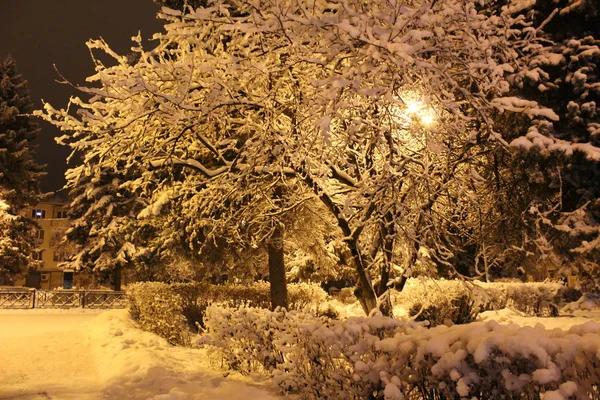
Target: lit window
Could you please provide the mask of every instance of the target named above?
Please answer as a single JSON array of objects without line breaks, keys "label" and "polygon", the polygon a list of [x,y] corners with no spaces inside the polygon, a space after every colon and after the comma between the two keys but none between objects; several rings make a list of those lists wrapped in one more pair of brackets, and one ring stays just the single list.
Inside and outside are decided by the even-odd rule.
[{"label": "lit window", "polygon": [[45,210],[41,209],[36,209],[32,210],[32,218],[36,218],[41,219],[45,218]]}]

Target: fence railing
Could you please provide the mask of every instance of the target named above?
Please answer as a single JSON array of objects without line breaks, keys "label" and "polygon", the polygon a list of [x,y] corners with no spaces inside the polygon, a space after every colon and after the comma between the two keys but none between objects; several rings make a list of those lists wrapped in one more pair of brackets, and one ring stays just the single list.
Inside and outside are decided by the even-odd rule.
[{"label": "fence railing", "polygon": [[127,304],[127,298],[125,292],[105,291],[65,290],[22,290],[2,289],[0,292],[0,309],[18,309],[41,308],[94,308],[98,309],[125,308]]},{"label": "fence railing", "polygon": [[2,290],[0,293],[0,309],[18,309],[33,308],[34,306],[35,291],[16,290],[14,291]]}]

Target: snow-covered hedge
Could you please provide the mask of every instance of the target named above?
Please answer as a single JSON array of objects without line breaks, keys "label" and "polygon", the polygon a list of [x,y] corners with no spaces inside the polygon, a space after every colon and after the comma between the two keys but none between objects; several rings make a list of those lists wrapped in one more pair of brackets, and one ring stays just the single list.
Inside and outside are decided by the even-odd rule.
[{"label": "snow-covered hedge", "polygon": [[[258,282],[248,285],[231,284],[225,285],[212,285],[205,283],[180,283],[170,284],[158,282],[138,282],[128,287],[128,297],[130,313],[143,329],[157,334],[173,344],[184,345],[190,345],[191,331],[196,331],[197,324],[203,325],[204,311],[211,303],[229,307],[237,307],[242,306],[264,308],[270,308],[270,288],[267,282]],[[290,309],[318,309],[325,301],[327,296],[320,286],[313,284],[300,283],[288,285],[288,300]]]},{"label": "snow-covered hedge", "polygon": [[429,320],[432,326],[438,325],[448,321],[455,323],[467,323],[473,321],[479,312],[509,307],[533,316],[552,316],[557,315],[564,287],[561,283],[553,282],[512,283],[500,282],[487,283],[478,281],[468,282],[457,280],[436,280],[424,278],[422,279],[410,279],[402,292],[393,294],[393,304],[400,304],[409,309],[411,317],[417,315],[420,320]]},{"label": "snow-covered hedge", "polygon": [[187,328],[187,322],[184,312],[185,297],[178,293],[192,292],[194,288],[190,285],[187,286],[183,284],[175,285],[170,285],[158,282],[141,282],[130,285],[127,289],[129,306],[129,311],[133,319],[137,321],[142,329],[155,333],[164,338],[172,344],[189,345],[190,341],[190,334]]},{"label": "snow-covered hedge", "polygon": [[[245,285],[241,284],[213,285],[207,285],[206,290],[202,294],[203,300],[213,303],[217,303],[231,307],[243,306],[265,308],[270,308],[271,304],[270,299],[270,284],[267,282],[257,282]],[[287,285],[288,293],[288,305],[290,309],[316,308],[327,300],[327,294],[319,285],[303,283],[295,283]]]},{"label": "snow-covered hedge", "polygon": [[571,328],[568,332],[557,329],[548,332],[540,326],[533,328],[513,325],[503,326],[494,321],[447,327],[427,328],[418,323],[382,317],[355,317],[341,321],[312,316],[305,312],[270,311],[256,308],[232,309],[209,307],[206,314],[207,333],[200,339],[200,343],[213,345],[220,361],[227,367],[244,373],[261,372],[270,375],[283,391],[296,393],[305,399],[385,399],[389,400],[412,399],[474,398],[481,399],[520,398],[552,400],[574,398],[600,398],[597,385],[600,380],[600,324],[592,322]]}]

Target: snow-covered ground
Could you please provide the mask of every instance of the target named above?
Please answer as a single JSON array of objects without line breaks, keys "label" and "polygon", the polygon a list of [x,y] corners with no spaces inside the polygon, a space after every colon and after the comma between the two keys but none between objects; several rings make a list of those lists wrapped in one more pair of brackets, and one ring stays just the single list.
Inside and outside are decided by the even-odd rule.
[{"label": "snow-covered ground", "polygon": [[521,326],[527,326],[534,327],[539,324],[543,325],[546,330],[552,330],[558,328],[566,331],[572,327],[577,325],[581,325],[591,321],[600,322],[600,311],[577,311],[567,314],[562,314],[558,317],[531,317],[517,311],[510,309],[504,309],[496,311],[487,311],[480,314],[480,320],[485,321],[494,320],[501,324],[515,324]]},{"label": "snow-covered ground", "polygon": [[[229,400],[244,399],[267,400],[285,399],[267,384],[233,373],[227,376],[209,361],[205,350],[175,347],[153,334],[137,329],[125,310],[100,311],[74,309],[70,310],[0,310],[0,400],[47,399],[65,400],[108,399],[139,399],[168,400],[184,399]],[[600,322],[600,310],[572,310],[566,315],[556,318],[534,318],[525,316],[511,309],[481,313],[481,320],[495,320],[503,324],[516,324],[522,326],[534,326],[540,323],[548,329],[560,328],[565,330],[592,320]],[[358,305],[343,305],[333,304],[343,317],[361,313]]]},{"label": "snow-covered ground", "polygon": [[146,399],[161,400],[180,399],[233,400],[240,399],[273,400],[285,398],[278,395],[264,383],[260,383],[234,374],[227,376],[210,364],[204,350],[173,347],[161,338],[136,328],[125,310],[98,312],[87,310],[0,310],[0,400],[47,399],[65,400],[108,399]]}]

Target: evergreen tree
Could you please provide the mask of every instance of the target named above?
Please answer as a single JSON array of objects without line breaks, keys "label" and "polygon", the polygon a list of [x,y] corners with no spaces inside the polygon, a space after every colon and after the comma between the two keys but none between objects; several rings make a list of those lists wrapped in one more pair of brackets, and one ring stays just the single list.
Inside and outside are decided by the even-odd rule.
[{"label": "evergreen tree", "polygon": [[39,182],[43,174],[43,167],[37,164],[33,157],[33,141],[39,132],[38,125],[26,114],[33,111],[33,105],[30,99],[27,84],[22,75],[18,73],[15,60],[9,55],[0,59],[0,186],[6,190],[5,200],[19,211],[25,207],[36,203],[39,193]]},{"label": "evergreen tree", "polygon": [[187,8],[190,7],[194,9],[207,6],[207,0],[153,0],[154,2],[162,7],[167,7],[175,10],[186,11]]},{"label": "evergreen tree", "polygon": [[67,171],[67,177],[75,182],[68,194],[73,199],[70,205],[69,216],[72,225],[66,232],[66,238],[74,247],[74,255],[62,265],[75,271],[86,270],[102,276],[111,276],[114,290],[120,290],[120,279],[121,271],[135,264],[136,254],[140,252],[132,239],[135,228],[135,215],[141,208],[140,200],[125,188],[118,185],[124,180],[123,175],[133,176],[134,171],[117,173],[110,169],[98,169],[91,173],[89,169],[77,167]]},{"label": "evergreen tree", "polygon": [[[513,215],[518,214],[522,216],[521,254],[529,263],[539,265],[552,258],[553,267],[563,267],[565,273],[588,273],[591,267],[596,270],[600,260],[600,154],[600,76],[598,68],[600,64],[600,26],[596,23],[600,7],[597,2],[575,2],[567,0],[552,1],[515,2],[497,1],[497,5],[517,16],[521,14],[530,26],[515,37],[515,53],[520,55],[515,69],[508,78],[516,102],[499,106],[507,113],[500,118],[506,125],[505,138],[514,150],[510,157],[504,157],[505,172],[503,177],[507,190],[503,196],[513,199]],[[526,110],[533,105],[538,105],[544,110],[543,114],[531,114]],[[529,118],[512,114],[523,109]],[[578,272],[576,265],[584,267]]]},{"label": "evergreen tree", "polygon": [[0,198],[2,210],[1,222],[2,226],[0,258],[0,269],[9,274],[20,272],[27,266],[34,239],[30,230],[34,228],[34,223],[20,216],[25,208],[36,203],[39,195],[39,181],[43,174],[43,168],[34,161],[32,149],[32,143],[39,131],[38,127],[29,116],[25,115],[33,110],[33,105],[30,99],[26,82],[17,70],[15,60],[10,56],[0,57]]}]

